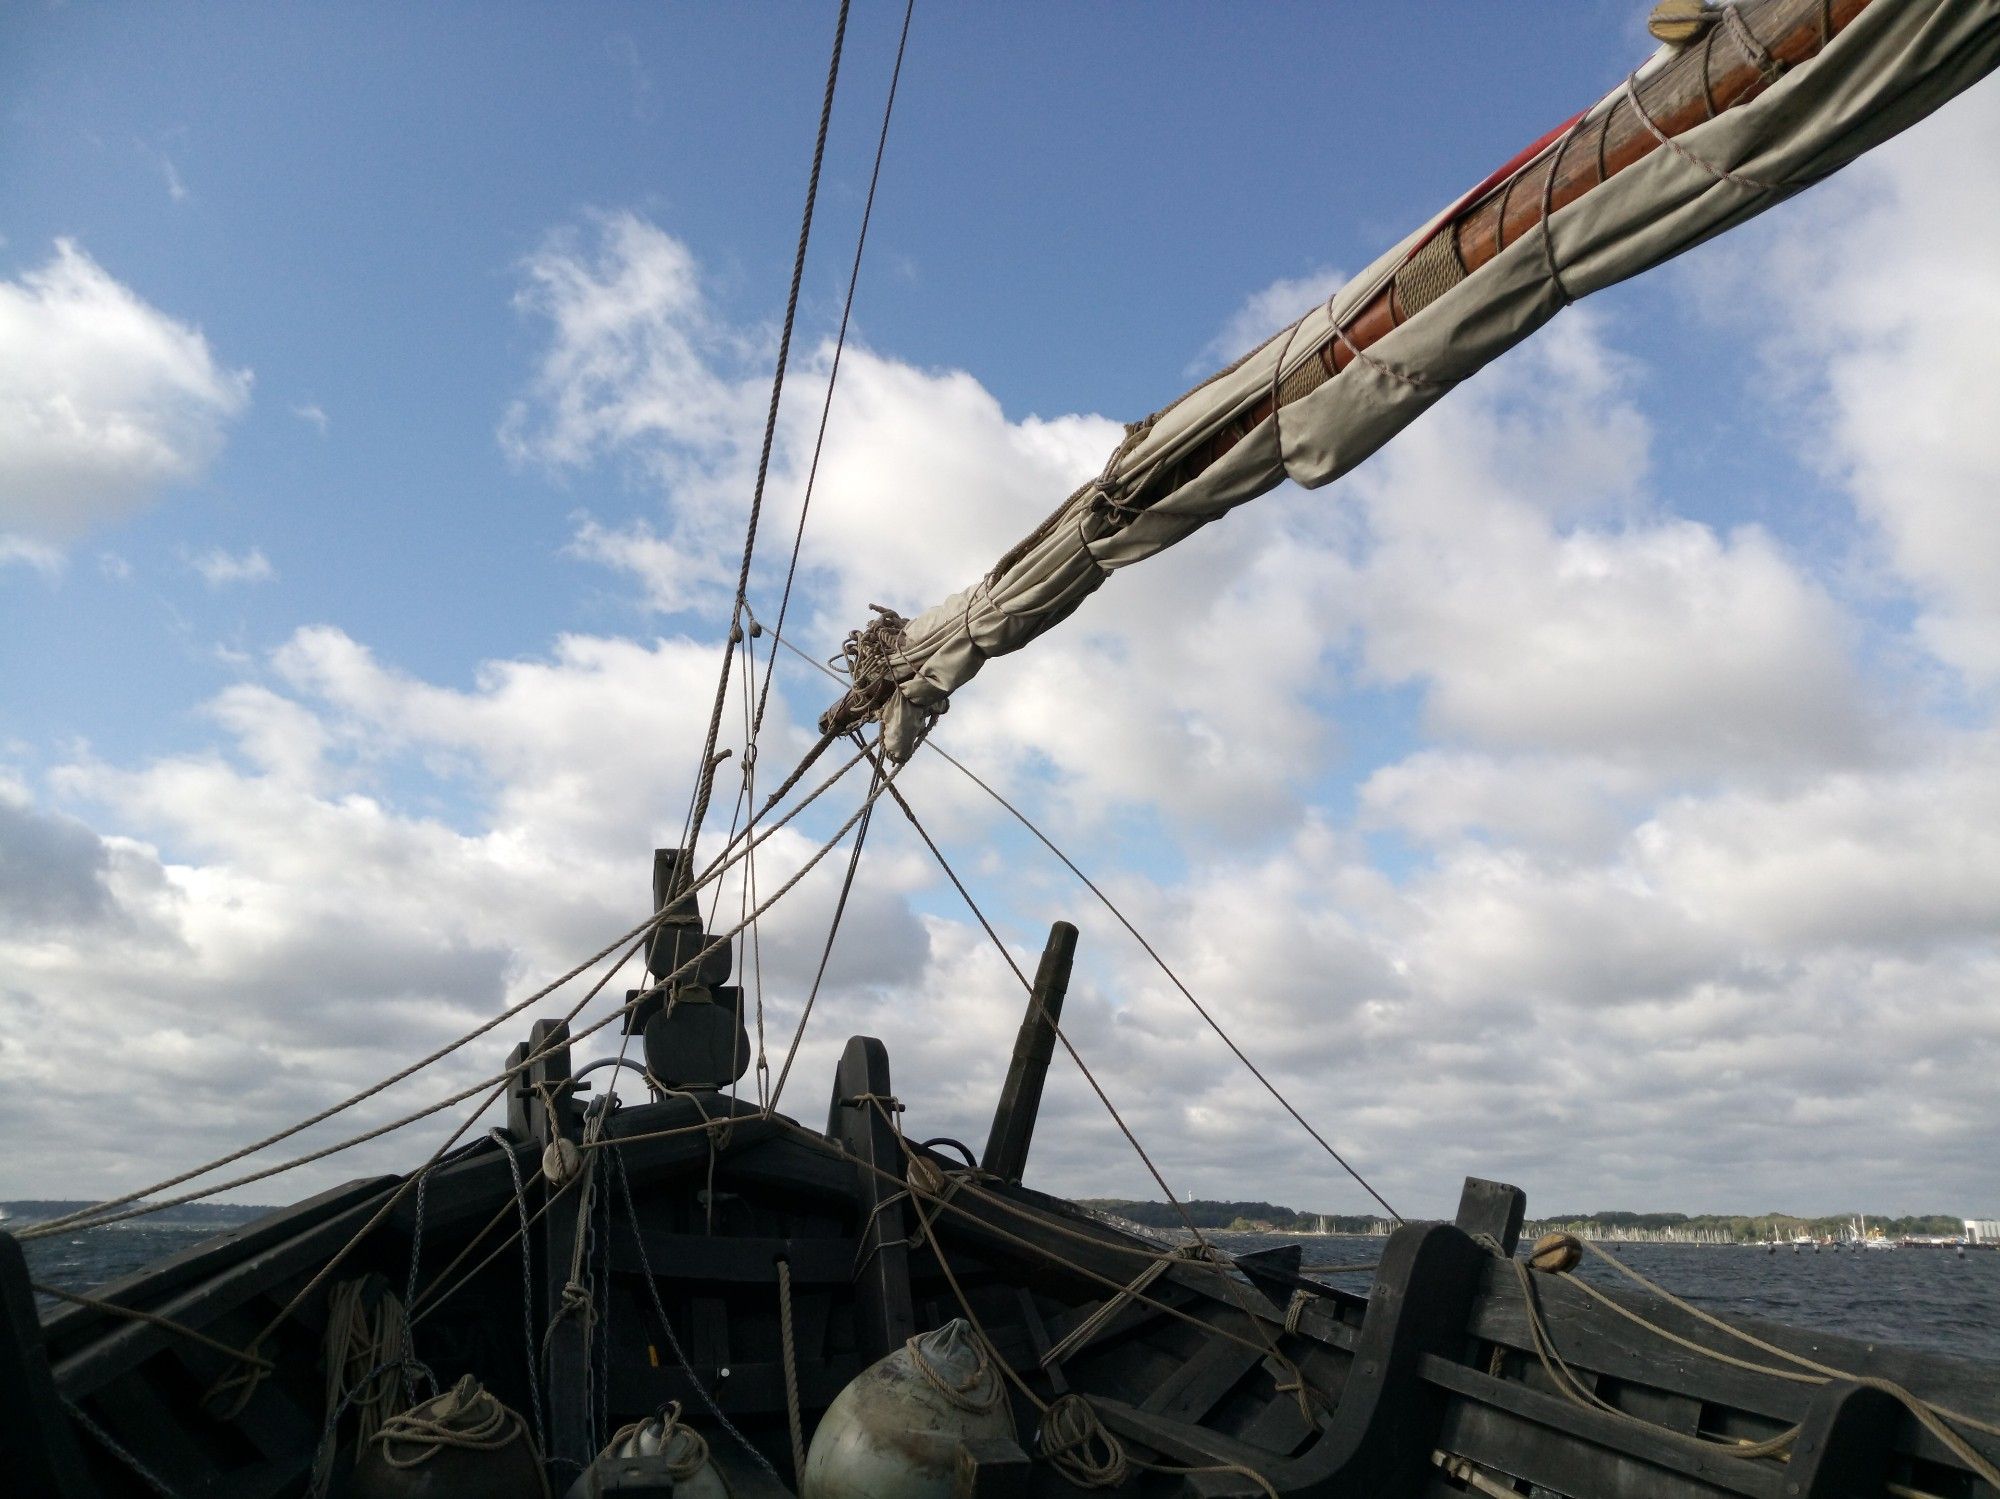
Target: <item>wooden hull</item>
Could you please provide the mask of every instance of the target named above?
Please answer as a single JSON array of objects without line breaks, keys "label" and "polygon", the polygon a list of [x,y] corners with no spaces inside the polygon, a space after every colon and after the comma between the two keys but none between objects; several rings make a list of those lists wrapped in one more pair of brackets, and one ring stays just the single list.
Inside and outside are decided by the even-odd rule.
[{"label": "wooden hull", "polygon": [[[1114,1493],[1288,1496],[1494,1494],[1605,1496],[1991,1495],[1888,1394],[1847,1382],[1803,1383],[1731,1365],[1672,1344],[1552,1274],[1532,1277],[1540,1316],[1567,1364],[1610,1411],[1564,1397],[1543,1367],[1516,1271],[1493,1251],[1518,1235],[1523,1201],[1515,1189],[1472,1181],[1456,1224],[1409,1225],[1387,1239],[1367,1298],[1300,1280],[1295,1251],[1245,1257],[1232,1272],[1181,1258],[1061,1201],[972,1170],[948,1152],[903,1144],[887,1107],[886,1054],[859,1037],[844,1061],[827,1134],[740,1110],[724,1136],[703,1128],[695,1101],[679,1097],[614,1113],[605,1131],[584,1276],[598,1313],[586,1348],[579,1318],[556,1317],[576,1218],[537,1176],[543,1142],[526,1130],[511,1141],[524,1198],[500,1143],[485,1140],[434,1166],[425,1185],[414,1350],[444,1385],[469,1372],[517,1411],[531,1412],[530,1356],[541,1384],[556,1493],[616,1426],[678,1399],[738,1495],[784,1495],[793,1480],[777,1263],[785,1261],[793,1322],[792,1360],[806,1436],[845,1383],[911,1335],[969,1312],[1035,1398],[1013,1391],[1017,1443],[964,1465],[963,1493],[1045,1495],[1075,1490],[1034,1453],[1039,1403],[1081,1392],[1136,1462]],[[410,1192],[261,1348],[274,1367],[240,1403],[212,1395],[237,1366],[181,1328],[242,1348],[391,1197],[398,1177],[352,1183],[214,1239],[95,1294],[109,1306],[70,1306],[34,1321],[17,1245],[0,1241],[8,1304],[6,1467],[45,1493],[117,1496],[169,1493],[263,1499],[303,1493],[326,1418],[323,1344],[331,1283],[372,1272],[401,1293],[417,1221]],[[2000,1415],[2000,1371],[1957,1361],[1773,1328],[1761,1335],[1828,1365],[1892,1380],[1939,1404],[1989,1422]],[[1769,1363],[1669,1305],[1620,1294],[1616,1304],[1689,1341]],[[1798,1426],[1785,1456],[1738,1459],[1707,1438],[1760,1441]],[[1046,1369],[1043,1356],[1095,1317],[1090,1335]],[[762,1458],[754,1460],[711,1416],[710,1399]],[[517,1231],[521,1209],[536,1215],[525,1272]],[[132,1320],[110,1307],[144,1309],[166,1322]],[[2000,1455],[2000,1440],[1973,1433],[1974,1448]]]}]

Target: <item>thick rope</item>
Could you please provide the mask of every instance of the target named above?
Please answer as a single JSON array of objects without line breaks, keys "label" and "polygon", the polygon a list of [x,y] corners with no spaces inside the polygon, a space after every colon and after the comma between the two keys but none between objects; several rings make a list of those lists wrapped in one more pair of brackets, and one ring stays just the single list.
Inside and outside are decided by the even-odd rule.
[{"label": "thick rope", "polygon": [[781,1257],[776,1262],[782,1354],[787,1414],[794,1469],[794,1484],[802,1483],[806,1457],[798,1379],[790,1269],[788,1261]]}]

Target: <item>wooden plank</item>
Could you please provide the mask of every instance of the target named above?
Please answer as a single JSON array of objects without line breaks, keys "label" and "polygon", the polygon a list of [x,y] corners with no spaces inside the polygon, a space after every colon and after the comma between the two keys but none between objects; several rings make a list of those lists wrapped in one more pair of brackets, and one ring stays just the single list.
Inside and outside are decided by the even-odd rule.
[{"label": "wooden plank", "polygon": [[1265,1356],[1258,1350],[1227,1339],[1213,1338],[1192,1358],[1183,1363],[1146,1397],[1138,1408],[1149,1413],[1199,1423],[1220,1403]]},{"label": "wooden plank", "polygon": [[[259,1296],[271,1295],[309,1273],[364,1223],[376,1204],[365,1201],[338,1217],[315,1225],[287,1240],[265,1248],[149,1309],[174,1322],[204,1331]],[[179,1334],[150,1323],[119,1321],[94,1340],[79,1345],[52,1363],[59,1387],[76,1399],[166,1348],[192,1367],[209,1367],[201,1361],[224,1357],[193,1347]],[[226,1330],[217,1328],[211,1334],[228,1343]],[[312,1320],[311,1309],[302,1309],[299,1316]]]},{"label": "wooden plank", "polygon": [[0,1231],[0,1410],[8,1414],[0,1424],[0,1468],[22,1493],[90,1497],[100,1492],[89,1476],[69,1418],[62,1406],[44,1348],[24,1254],[12,1235]]},{"label": "wooden plank", "polygon": [[893,1093],[886,1047],[876,1038],[859,1036],[849,1039],[837,1071],[827,1133],[859,1161],[853,1168],[853,1189],[861,1214],[862,1263],[856,1274],[856,1328],[862,1350],[877,1358],[901,1346],[916,1332],[910,1284],[906,1204],[889,1200],[901,1192],[905,1163],[896,1133],[884,1112]]},{"label": "wooden plank", "polygon": [[1448,1404],[1440,1428],[1439,1449],[1465,1458],[1478,1466],[1528,1481],[1535,1495],[1588,1496],[1592,1499],[1718,1499],[1741,1490],[1727,1490],[1688,1474],[1666,1470],[1623,1450],[1555,1431],[1528,1416],[1477,1400],[1454,1400]]},{"label": "wooden plank", "polygon": [[982,1169],[1003,1181],[1018,1182],[1023,1176],[1056,1039],[1056,1030],[1070,977],[1078,936],[1077,927],[1060,920],[1052,925],[1040,960],[981,1161]]},{"label": "wooden plank", "polygon": [[[399,1178],[387,1176],[351,1181],[181,1250],[136,1272],[92,1290],[93,1297],[120,1305],[155,1310],[164,1299],[224,1268],[336,1218],[347,1217],[358,1205],[376,1206]],[[103,1329],[110,1315],[97,1309],[67,1304],[51,1312],[44,1322],[44,1340],[52,1361]]]},{"label": "wooden plank", "polygon": [[618,1273],[643,1273],[643,1266],[649,1264],[654,1273],[681,1282],[716,1281],[775,1285],[775,1261],[787,1260],[793,1285],[849,1285],[859,1256],[857,1242],[844,1238],[780,1238],[707,1236],[643,1228],[644,1261],[628,1227],[622,1226],[613,1236],[610,1253],[611,1268]]},{"label": "wooden plank", "polygon": [[[1421,1361],[1422,1378],[1479,1406],[1503,1411],[1543,1429],[1544,1439],[1516,1456],[1517,1460],[1537,1459],[1537,1449],[1546,1448],[1552,1465],[1570,1460],[1560,1455],[1591,1445],[1632,1458],[1657,1470],[1699,1480],[1712,1489],[1749,1496],[1778,1496],[1782,1467],[1725,1456],[1719,1448],[1711,1453],[1662,1433],[1509,1380],[1497,1379],[1443,1357],[1428,1354]],[[1443,1428],[1447,1442],[1470,1441],[1465,1423],[1476,1420],[1461,1402]],[[1568,1493],[1562,1475],[1520,1474]],[[1476,1461],[1488,1461],[1465,1446],[1449,1445],[1446,1450],[1462,1452]],[[1641,1489],[1612,1489],[1614,1495],[1658,1492]]]}]

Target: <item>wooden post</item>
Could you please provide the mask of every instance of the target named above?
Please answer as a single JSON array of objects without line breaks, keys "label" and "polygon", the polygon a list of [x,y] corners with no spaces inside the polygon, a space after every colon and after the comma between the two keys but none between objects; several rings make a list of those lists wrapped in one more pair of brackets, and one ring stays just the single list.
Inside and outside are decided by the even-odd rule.
[{"label": "wooden post", "polygon": [[1895,1436],[1907,1414],[1900,1402],[1884,1391],[1839,1379],[1817,1390],[1802,1422],[1786,1468],[1785,1499],[1858,1499],[1883,1493],[1895,1452]]},{"label": "wooden post", "polygon": [[1468,1176],[1464,1183],[1455,1221],[1456,1226],[1470,1237],[1489,1236],[1504,1255],[1513,1256],[1518,1245],[1525,1212],[1525,1194],[1515,1186]]},{"label": "wooden post", "polygon": [[49,1367],[23,1252],[13,1236],[0,1231],[0,1410],[7,1414],[0,1422],[0,1467],[17,1493],[93,1497],[100,1492],[89,1476]]},{"label": "wooden post", "polygon": [[[586,1465],[595,1457],[595,1440],[584,1416],[589,1377],[587,1327],[580,1314],[562,1315],[562,1303],[583,1202],[580,1190],[574,1187],[558,1196],[554,1184],[545,1188],[550,1202],[542,1221],[541,1242],[544,1296],[542,1311],[547,1332],[546,1389],[550,1456]],[[578,1115],[568,1084],[572,1074],[567,1028],[561,1021],[536,1021],[528,1045],[530,1054],[549,1052],[530,1066],[525,1112],[536,1139],[545,1147],[558,1139],[578,1140],[581,1132]]]},{"label": "wooden post", "polygon": [[849,1039],[837,1070],[827,1135],[857,1158],[857,1202],[862,1214],[861,1263],[856,1285],[856,1322],[859,1347],[871,1360],[903,1346],[916,1329],[909,1281],[907,1208],[901,1202],[884,1207],[885,1200],[901,1192],[905,1163],[895,1129],[883,1112],[891,1095],[889,1061],[882,1041],[858,1035]]},{"label": "wooden post", "polygon": [[983,1170],[1012,1183],[1022,1179],[1056,1038],[1055,1034],[1070,976],[1078,937],[1077,928],[1066,922],[1055,922],[1050,929],[981,1162]]}]

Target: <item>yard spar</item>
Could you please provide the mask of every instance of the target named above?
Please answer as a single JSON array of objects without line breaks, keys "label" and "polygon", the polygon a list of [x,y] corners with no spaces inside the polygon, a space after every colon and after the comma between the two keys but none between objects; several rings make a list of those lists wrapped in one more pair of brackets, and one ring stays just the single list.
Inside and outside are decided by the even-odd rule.
[{"label": "yard spar", "polygon": [[1453,387],[1552,319],[1568,303],[1656,266],[1817,183],[1977,82],[2000,60],[2000,8],[1983,0],[1752,0],[1715,10],[1669,0],[1654,14],[1654,33],[1671,39],[1626,82],[1516,157],[1289,327],[1162,410],[1133,425],[1102,468],[975,584],[907,620],[887,609],[846,643],[851,689],[822,716],[821,730],[835,734],[879,718],[889,758],[904,760],[948,701],[990,658],[1020,650],[1069,615],[1116,570],[1145,560],[1288,479],[1316,489],[1357,467]]}]

